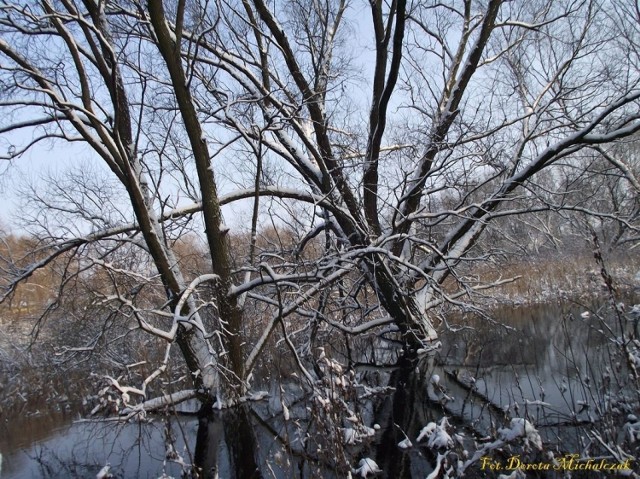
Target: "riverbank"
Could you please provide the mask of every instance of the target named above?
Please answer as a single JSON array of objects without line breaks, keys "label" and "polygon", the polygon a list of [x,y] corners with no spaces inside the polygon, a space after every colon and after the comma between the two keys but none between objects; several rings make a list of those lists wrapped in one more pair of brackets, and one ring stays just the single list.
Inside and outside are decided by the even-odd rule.
[{"label": "riverbank", "polygon": [[[581,256],[539,258],[508,262],[482,267],[482,272],[478,274],[486,282],[496,281],[512,278],[518,278],[513,281],[492,288],[480,296],[480,303],[488,307],[498,304],[519,306],[550,303],[569,300],[586,302],[590,299],[607,293],[607,289],[600,271],[592,257],[585,255]],[[617,293],[625,297],[640,292],[640,255],[611,258],[605,261],[607,272],[611,275]]]}]

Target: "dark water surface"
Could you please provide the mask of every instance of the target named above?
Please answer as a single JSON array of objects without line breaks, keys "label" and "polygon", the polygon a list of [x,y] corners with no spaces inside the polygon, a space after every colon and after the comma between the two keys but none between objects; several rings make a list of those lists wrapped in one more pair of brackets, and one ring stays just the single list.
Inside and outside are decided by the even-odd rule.
[{"label": "dark water surface", "polygon": [[[433,469],[435,454],[415,441],[421,429],[430,422],[439,422],[445,416],[462,438],[490,436],[511,417],[525,417],[534,424],[549,448],[576,452],[583,446],[580,425],[599,421],[605,403],[631,393],[615,383],[625,367],[612,352],[612,334],[608,324],[591,317],[580,317],[585,308],[551,305],[497,311],[494,316],[503,326],[475,318],[461,320],[462,330],[442,334],[443,346],[438,356],[409,361],[392,343],[380,340],[363,350],[351,376],[360,384],[352,390],[346,387],[332,397],[332,382],[326,382],[318,390],[335,403],[327,405],[285,378],[264,385],[270,392],[269,398],[231,411],[200,415],[149,416],[145,422],[78,421],[79,405],[64,405],[27,415],[22,411],[4,412],[5,422],[0,427],[0,450],[2,457],[0,478],[93,477],[107,464],[115,478],[138,478],[179,477],[192,464],[197,464],[212,477],[346,477],[362,458],[373,458],[385,477],[426,477]],[[415,446],[406,450],[397,445],[408,437]],[[357,415],[361,422],[350,423],[349,414]],[[629,333],[634,326],[630,321],[623,326]],[[349,442],[350,429],[358,434]],[[355,401],[355,395],[369,398]],[[346,358],[335,358],[346,365]]]}]

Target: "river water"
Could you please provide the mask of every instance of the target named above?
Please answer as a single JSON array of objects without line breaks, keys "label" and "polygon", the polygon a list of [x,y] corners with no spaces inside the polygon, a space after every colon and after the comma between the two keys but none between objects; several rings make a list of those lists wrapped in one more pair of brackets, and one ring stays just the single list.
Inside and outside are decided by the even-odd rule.
[{"label": "river water", "polygon": [[[337,354],[335,362],[326,362],[325,379],[313,395],[286,376],[262,384],[270,396],[232,411],[199,415],[148,416],[146,420],[126,423],[80,419],[81,405],[58,401],[35,411],[3,411],[3,423],[0,427],[1,478],[95,477],[106,465],[115,478],[137,478],[179,477],[193,463],[217,477],[340,477],[365,472],[357,467],[361,459],[371,458],[381,470],[380,477],[426,477],[433,469],[437,453],[415,440],[423,427],[431,422],[440,423],[445,416],[463,449],[484,438],[495,437],[496,429],[515,417],[525,418],[536,427],[548,450],[563,452],[584,451],[586,429],[602,423],[611,414],[625,418],[627,405],[637,402],[637,391],[630,390],[625,378],[628,372],[614,340],[618,325],[628,336],[638,324],[601,321],[593,311],[586,318],[585,307],[572,304],[513,308],[493,312],[494,322],[476,317],[458,318],[442,336],[443,346],[437,356],[410,358],[391,342],[379,339],[366,346],[354,342],[351,349],[359,349],[358,361],[351,362],[353,372],[340,372],[339,364],[349,362]],[[405,448],[397,446],[409,438],[414,447]]]}]

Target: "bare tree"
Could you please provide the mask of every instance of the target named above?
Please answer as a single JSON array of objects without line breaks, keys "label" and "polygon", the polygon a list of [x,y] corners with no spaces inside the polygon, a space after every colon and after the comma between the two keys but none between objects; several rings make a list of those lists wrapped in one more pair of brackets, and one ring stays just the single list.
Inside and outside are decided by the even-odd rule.
[{"label": "bare tree", "polygon": [[[591,0],[568,2],[539,1],[351,2],[344,0],[265,2],[261,0],[201,1],[41,0],[0,5],[0,58],[3,118],[0,132],[8,142],[17,131],[30,131],[29,141],[10,146],[5,157],[13,161],[42,142],[83,142],[107,165],[129,203],[133,222],[95,219],[80,200],[57,210],[68,220],[83,221],[84,231],[75,235],[55,224],[47,230],[48,255],[14,277],[4,293],[7,298],[20,282],[64,252],[83,249],[83,266],[74,275],[96,268],[108,271],[112,279],[124,275],[142,288],[154,286],[164,294],[135,295],[123,291],[115,279],[98,300],[130,318],[142,330],[180,348],[200,398],[212,402],[220,389],[220,373],[227,379],[227,394],[241,393],[271,336],[278,330],[305,376],[313,382],[290,337],[292,323],[307,326],[312,340],[320,323],[352,335],[394,324],[412,349],[426,349],[438,337],[432,313],[439,304],[466,305],[472,292],[496,283],[471,282],[459,273],[463,266],[488,260],[497,250],[478,245],[488,225],[500,218],[579,209],[592,216],[610,216],[624,226],[630,245],[637,237],[638,215],[623,216],[613,203],[583,207],[561,175],[620,175],[626,192],[637,191],[637,177],[611,146],[640,130],[640,96],[637,49],[640,17],[629,1],[623,18],[606,2]],[[209,266],[188,278],[174,252],[176,238],[203,225]],[[246,198],[253,200],[246,252],[233,252],[221,206]],[[141,249],[154,267],[120,268],[108,259],[124,244]],[[276,238],[258,238],[259,224],[270,220]],[[542,171],[551,171],[553,191],[543,195]],[[606,170],[593,168],[593,151],[606,158]],[[120,386],[121,392],[146,397],[145,389]],[[221,177],[238,188],[222,194]],[[276,236],[288,229],[289,239]],[[41,198],[52,205],[59,199]]]}]

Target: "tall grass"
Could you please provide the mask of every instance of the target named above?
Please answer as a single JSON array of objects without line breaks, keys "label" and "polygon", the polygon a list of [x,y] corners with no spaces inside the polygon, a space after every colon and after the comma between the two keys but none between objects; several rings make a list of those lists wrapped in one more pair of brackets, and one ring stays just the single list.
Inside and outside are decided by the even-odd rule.
[{"label": "tall grass", "polygon": [[[475,273],[487,282],[505,278],[520,277],[515,281],[497,286],[488,293],[489,297],[500,300],[520,304],[540,303],[571,298],[583,298],[597,296],[606,292],[606,287],[591,254],[585,254],[565,256],[559,255],[551,257],[526,260],[505,261],[494,265],[484,265]],[[615,282],[622,291],[640,290],[640,282],[636,277],[640,270],[640,255],[616,256],[607,259],[608,268]]]}]

